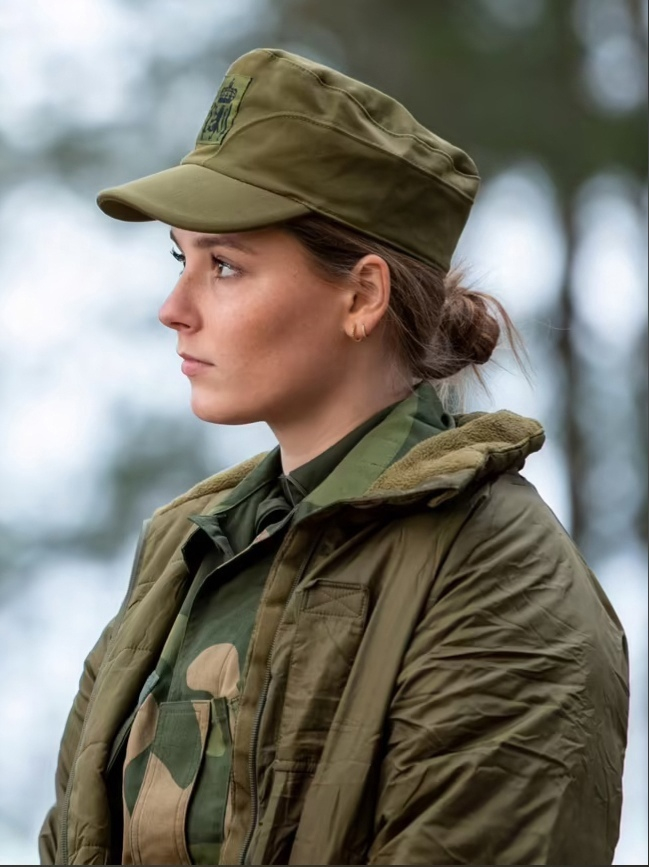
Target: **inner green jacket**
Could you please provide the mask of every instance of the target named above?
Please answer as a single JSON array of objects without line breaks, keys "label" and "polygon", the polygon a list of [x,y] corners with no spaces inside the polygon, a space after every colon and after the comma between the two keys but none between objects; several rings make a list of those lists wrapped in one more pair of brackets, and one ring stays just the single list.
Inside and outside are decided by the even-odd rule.
[{"label": "inner green jacket", "polygon": [[[519,473],[527,455],[543,445],[539,423],[505,412],[458,417],[454,428],[409,447],[408,431],[416,425],[417,396],[398,405],[302,503],[274,561],[255,621],[233,746],[232,811],[220,863],[331,864],[611,864],[618,835],[628,703],[626,646],[622,629],[601,588],[551,511]],[[181,550],[192,530],[188,515],[214,512],[260,460],[259,456],[205,481],[156,513],[147,523],[125,602],[89,656],[63,737],[56,780],[57,802],[44,823],[40,843],[43,863],[114,864],[105,774],[110,747],[155,663],[185,596],[189,575]]]}]

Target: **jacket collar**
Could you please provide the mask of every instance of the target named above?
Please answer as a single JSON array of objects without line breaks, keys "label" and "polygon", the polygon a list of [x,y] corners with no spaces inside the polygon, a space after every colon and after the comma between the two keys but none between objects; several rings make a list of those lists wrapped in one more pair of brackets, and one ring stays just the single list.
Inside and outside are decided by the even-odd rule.
[{"label": "jacket collar", "polygon": [[394,466],[418,444],[434,438],[443,432],[450,432],[455,426],[453,418],[446,413],[433,387],[427,383],[422,383],[405,399],[398,403],[385,419],[365,436],[320,485],[305,498],[303,510],[310,511],[341,501],[358,500],[371,491],[388,469]]},{"label": "jacket collar", "polygon": [[[404,400],[347,455],[336,468],[299,506],[301,516],[340,502],[362,502],[368,505],[377,502],[410,501],[431,495],[436,500],[435,492],[442,492],[445,499],[487,477],[522,467],[528,455],[542,448],[546,436],[539,422],[507,411],[451,416],[445,413],[432,384],[422,383]],[[207,506],[210,513],[219,512],[219,501],[226,507],[250,491],[267,472],[267,461],[276,459],[275,450],[259,455],[202,482],[161,510],[166,511],[190,500],[211,495],[228,494]]]}]

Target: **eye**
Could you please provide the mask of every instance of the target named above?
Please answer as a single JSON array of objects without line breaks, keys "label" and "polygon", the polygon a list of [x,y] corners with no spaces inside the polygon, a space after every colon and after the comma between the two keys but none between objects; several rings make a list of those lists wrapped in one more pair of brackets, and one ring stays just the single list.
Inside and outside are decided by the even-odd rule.
[{"label": "eye", "polygon": [[213,263],[218,273],[218,278],[228,278],[238,276],[238,269],[216,256],[212,256]]},{"label": "eye", "polygon": [[174,259],[182,264],[184,269],[185,263],[185,256],[180,252],[173,247],[170,251]]}]

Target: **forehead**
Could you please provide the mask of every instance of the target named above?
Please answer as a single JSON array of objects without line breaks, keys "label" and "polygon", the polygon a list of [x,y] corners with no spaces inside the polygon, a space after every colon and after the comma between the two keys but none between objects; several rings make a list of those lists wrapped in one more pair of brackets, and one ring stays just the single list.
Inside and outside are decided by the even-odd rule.
[{"label": "forehead", "polygon": [[184,251],[191,248],[202,250],[218,247],[226,247],[238,250],[247,254],[254,255],[262,252],[266,254],[275,252],[285,255],[293,251],[304,255],[304,247],[295,236],[280,225],[247,231],[231,233],[205,233],[173,227],[170,231],[170,237],[175,244]]},{"label": "forehead", "polygon": [[225,246],[252,253],[255,247],[255,237],[250,237],[260,233],[203,233],[180,229],[172,227],[170,234],[171,240],[180,247],[192,247],[196,249],[208,249],[218,246]]}]

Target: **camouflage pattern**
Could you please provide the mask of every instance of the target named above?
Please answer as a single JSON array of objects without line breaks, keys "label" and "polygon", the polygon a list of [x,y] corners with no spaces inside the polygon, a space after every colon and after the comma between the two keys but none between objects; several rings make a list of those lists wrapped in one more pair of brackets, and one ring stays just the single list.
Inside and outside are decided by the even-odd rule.
[{"label": "camouflage pattern", "polygon": [[200,570],[162,651],[152,689],[140,704],[129,738],[124,766],[124,836],[123,863],[213,863],[218,863],[224,827],[230,763],[230,751],[241,684],[241,672],[270,558],[268,553],[241,571],[236,581],[223,579],[212,592],[207,592],[205,570]]},{"label": "camouflage pattern", "polygon": [[278,548],[297,506],[372,428],[385,418],[393,407],[388,407],[369,419],[321,455],[287,477],[282,474],[278,448],[267,457],[251,483],[240,485],[216,515],[191,517],[198,528],[183,548],[184,558],[195,577],[153,672],[142,690],[127,743],[123,775],[123,864],[217,864],[228,823],[228,796],[232,747],[245,659],[263,586]]}]

